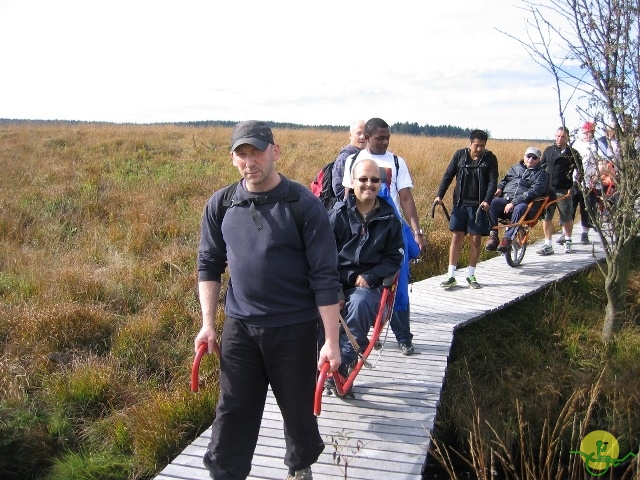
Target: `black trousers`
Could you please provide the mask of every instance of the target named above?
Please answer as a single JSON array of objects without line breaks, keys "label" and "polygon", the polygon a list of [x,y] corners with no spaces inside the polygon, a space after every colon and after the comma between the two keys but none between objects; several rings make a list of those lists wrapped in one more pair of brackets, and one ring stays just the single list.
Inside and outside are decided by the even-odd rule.
[{"label": "black trousers", "polygon": [[599,191],[590,190],[586,198],[580,190],[576,195],[572,196],[573,208],[573,218],[575,219],[576,212],[579,208],[581,219],[581,226],[584,228],[593,228],[587,209],[587,205],[592,211],[596,211],[597,196],[601,194]]},{"label": "black trousers", "polygon": [[250,473],[252,459],[257,442],[269,383],[283,416],[286,451],[284,464],[297,470],[308,467],[315,462],[324,448],[313,408],[317,369],[317,337],[318,319],[290,326],[267,328],[251,327],[236,319],[227,317],[224,324],[221,341],[220,395],[212,428],[212,437],[203,460],[214,480],[230,480],[245,479]]}]

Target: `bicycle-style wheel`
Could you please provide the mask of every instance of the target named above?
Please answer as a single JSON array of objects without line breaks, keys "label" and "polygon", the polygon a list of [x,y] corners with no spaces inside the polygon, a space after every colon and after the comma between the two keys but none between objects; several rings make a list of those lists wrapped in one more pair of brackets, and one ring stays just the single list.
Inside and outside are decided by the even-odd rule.
[{"label": "bicycle-style wheel", "polygon": [[507,264],[511,267],[516,267],[520,265],[524,257],[527,246],[527,227],[523,226],[519,226],[513,239],[511,249],[505,253],[505,257]]}]

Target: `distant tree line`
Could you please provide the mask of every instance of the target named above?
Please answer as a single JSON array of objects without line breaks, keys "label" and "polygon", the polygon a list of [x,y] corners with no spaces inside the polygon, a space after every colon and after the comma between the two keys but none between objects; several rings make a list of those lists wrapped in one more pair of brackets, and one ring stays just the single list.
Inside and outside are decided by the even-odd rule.
[{"label": "distant tree line", "polygon": [[[448,125],[434,126],[426,124],[420,127],[417,122],[404,122],[391,125],[391,131],[395,134],[404,134],[409,135],[439,137],[468,138],[472,129]],[[275,128],[296,129],[316,129],[334,131],[348,131],[349,126],[345,125],[304,125],[286,122],[276,122],[268,121],[269,125]],[[220,120],[206,120],[204,121],[174,122],[157,122],[152,124],[157,125],[166,125],[191,126],[201,128],[217,126],[228,127],[233,127],[238,121]],[[107,124],[113,122],[96,122],[57,120],[24,120],[0,119],[0,124],[5,123],[66,123],[75,124],[79,123],[100,124]],[[123,124],[132,124],[128,122]]]}]

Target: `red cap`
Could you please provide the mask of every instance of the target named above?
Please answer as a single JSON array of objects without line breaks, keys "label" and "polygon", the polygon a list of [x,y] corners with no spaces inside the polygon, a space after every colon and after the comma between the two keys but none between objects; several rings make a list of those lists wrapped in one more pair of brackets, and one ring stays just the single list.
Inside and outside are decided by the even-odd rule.
[{"label": "red cap", "polygon": [[582,131],[585,132],[595,132],[596,128],[595,123],[591,122],[586,122],[582,127]]}]

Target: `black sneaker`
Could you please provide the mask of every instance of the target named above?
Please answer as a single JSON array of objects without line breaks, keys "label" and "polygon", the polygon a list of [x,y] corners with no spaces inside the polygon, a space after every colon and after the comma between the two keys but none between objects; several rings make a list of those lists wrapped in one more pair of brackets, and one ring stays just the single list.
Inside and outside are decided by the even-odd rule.
[{"label": "black sneaker", "polygon": [[333,390],[336,388],[335,385],[335,381],[333,377],[327,377],[324,382],[324,389],[327,390]]},{"label": "black sneaker", "polygon": [[476,278],[475,275],[472,275],[466,278],[466,279],[471,289],[476,289],[480,288],[480,284],[478,283]]},{"label": "black sneaker", "polygon": [[589,245],[590,243],[588,235],[588,232],[582,232],[581,237],[580,243],[584,245]]},{"label": "black sneaker", "polygon": [[440,287],[445,288],[443,289],[448,289],[457,285],[457,283],[455,277],[449,277],[448,279],[440,283]]},{"label": "black sneaker", "polygon": [[399,346],[402,354],[408,356],[413,354],[414,352],[414,347],[411,340],[406,340],[408,341],[400,342]]},{"label": "black sneaker", "polygon": [[311,469],[311,466],[303,469],[292,471],[291,468],[287,477],[287,480],[313,480]]}]

